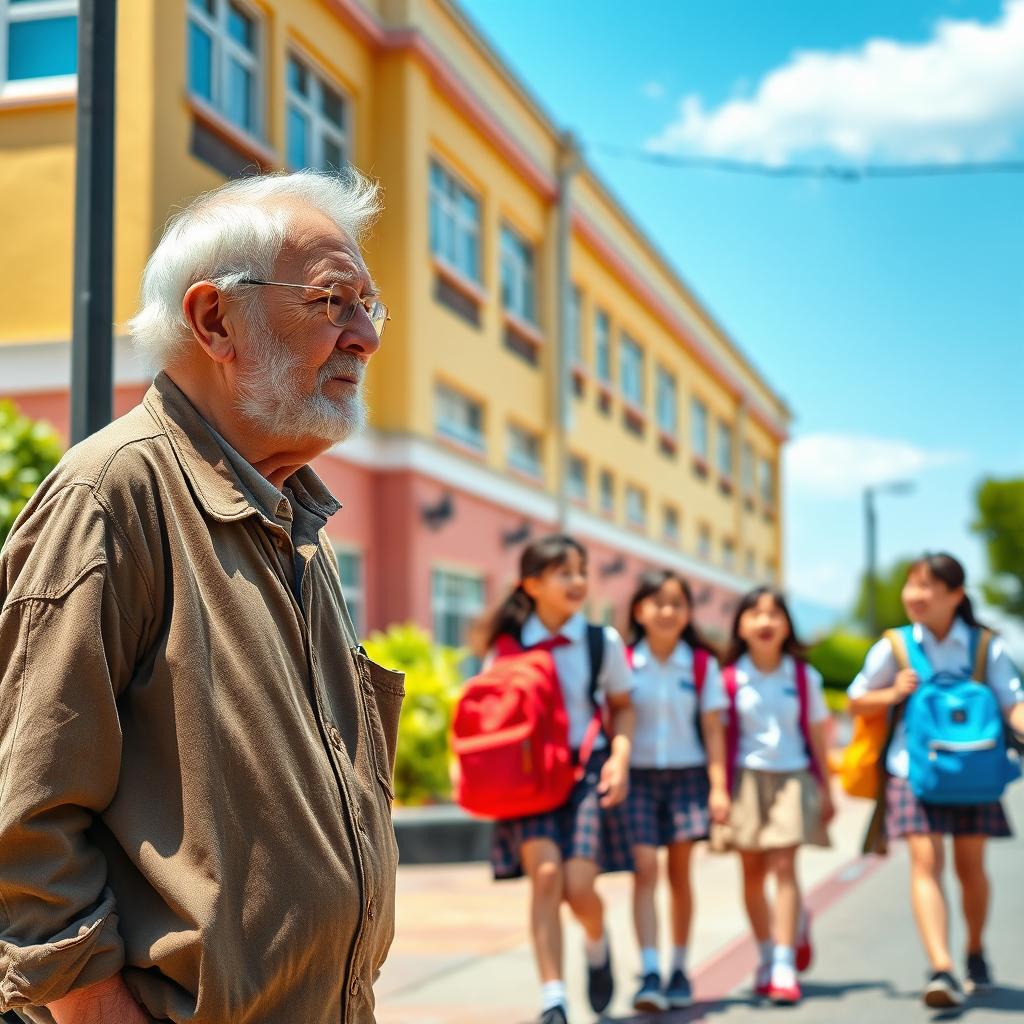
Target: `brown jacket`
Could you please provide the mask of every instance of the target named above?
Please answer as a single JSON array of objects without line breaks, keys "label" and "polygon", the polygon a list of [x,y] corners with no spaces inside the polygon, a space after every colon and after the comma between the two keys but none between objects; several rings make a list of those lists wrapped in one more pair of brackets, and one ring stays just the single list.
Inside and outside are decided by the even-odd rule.
[{"label": "brown jacket", "polygon": [[[393,937],[397,849],[390,816],[392,771],[403,678],[370,663],[352,639],[331,547],[322,531],[294,545],[286,507],[273,517],[254,498],[214,433],[169,378],[161,373],[140,407],[69,452],[24,510],[0,557],[0,1008],[18,1007],[33,1020],[49,1021],[44,1004],[120,971],[141,1005],[153,1018],[221,1024],[366,1024],[374,1020],[372,985]],[[287,481],[295,510],[318,526],[340,507],[308,467]]]}]

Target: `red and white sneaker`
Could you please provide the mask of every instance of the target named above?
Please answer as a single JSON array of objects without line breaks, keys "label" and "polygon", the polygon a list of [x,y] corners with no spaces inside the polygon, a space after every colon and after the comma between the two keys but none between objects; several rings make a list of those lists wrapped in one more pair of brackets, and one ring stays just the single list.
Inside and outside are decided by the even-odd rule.
[{"label": "red and white sneaker", "polygon": [[759,998],[768,998],[771,990],[771,979],[772,969],[771,964],[760,964],[756,970],[753,989],[755,995]]},{"label": "red and white sneaker", "polygon": [[806,910],[801,910],[795,955],[796,970],[801,973],[807,971],[813,962],[814,952],[811,938],[810,915]]},{"label": "red and white sneaker", "polygon": [[802,1000],[802,992],[799,983],[794,979],[792,984],[786,985],[770,984],[768,993],[768,997],[773,1004],[781,1006],[795,1006]]}]

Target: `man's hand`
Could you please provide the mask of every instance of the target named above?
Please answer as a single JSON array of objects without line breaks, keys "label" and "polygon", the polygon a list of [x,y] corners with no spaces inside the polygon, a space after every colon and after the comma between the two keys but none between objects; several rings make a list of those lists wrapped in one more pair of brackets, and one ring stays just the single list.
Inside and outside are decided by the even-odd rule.
[{"label": "man's hand", "polygon": [[912,669],[908,668],[900,671],[897,675],[893,686],[894,698],[894,703],[899,704],[906,700],[916,689],[919,682],[919,678],[916,672]]},{"label": "man's hand", "polygon": [[623,757],[613,754],[605,763],[602,769],[597,791],[600,796],[600,806],[604,808],[610,808],[624,801],[628,793],[628,763]]},{"label": "man's hand", "polygon": [[74,991],[46,1006],[57,1024],[152,1024],[151,1018],[141,1009],[119,974],[109,979],[86,988]]}]

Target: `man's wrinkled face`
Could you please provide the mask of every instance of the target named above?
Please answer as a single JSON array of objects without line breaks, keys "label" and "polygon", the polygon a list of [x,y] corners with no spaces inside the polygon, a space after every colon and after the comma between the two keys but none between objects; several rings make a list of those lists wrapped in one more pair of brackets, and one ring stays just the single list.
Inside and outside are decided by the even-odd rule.
[{"label": "man's wrinkled face", "polygon": [[364,377],[369,360],[381,343],[367,313],[359,307],[351,320],[339,328],[328,319],[326,289],[335,284],[345,301],[372,297],[377,293],[357,246],[331,220],[304,207],[293,214],[291,226],[275,266],[271,280],[312,286],[308,289],[260,287],[247,297],[246,338],[239,343],[238,402],[243,416],[267,434],[279,438],[337,443],[362,430],[365,425]]}]

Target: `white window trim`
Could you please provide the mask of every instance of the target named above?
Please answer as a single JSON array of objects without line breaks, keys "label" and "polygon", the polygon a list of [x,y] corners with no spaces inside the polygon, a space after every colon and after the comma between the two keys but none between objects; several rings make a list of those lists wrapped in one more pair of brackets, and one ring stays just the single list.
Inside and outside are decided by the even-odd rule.
[{"label": "white window trim", "polygon": [[[599,382],[607,386],[613,385],[614,379],[614,369],[612,355],[612,337],[613,331],[611,318],[606,310],[598,308],[594,314],[594,372]],[[600,355],[601,351],[605,352],[607,373],[603,373]],[[599,325],[602,321],[604,328],[603,335]]]},{"label": "white window trim", "polygon": [[[484,453],[486,446],[484,419],[486,412],[483,405],[456,389],[444,384],[438,384],[435,388],[435,429],[440,436],[477,451]],[[479,434],[475,434],[460,422],[454,422],[442,416],[443,402],[445,393],[468,405],[475,405],[481,410],[481,429]]]},{"label": "white window trim", "polygon": [[[435,643],[441,642],[437,629],[438,612],[442,609],[445,613],[454,614],[471,622],[480,616],[486,609],[486,574],[470,570],[454,569],[444,564],[436,563],[431,565],[431,626]],[[445,603],[438,603],[437,596],[436,579],[439,574],[479,585],[480,598],[478,603],[470,602],[456,602],[454,606],[449,606]]]},{"label": "white window trim", "polygon": [[[359,561],[361,581],[358,587],[347,589],[343,581],[341,587],[351,614],[352,609],[348,597],[354,596],[360,613],[352,618],[358,637],[363,637],[366,627],[365,554],[361,548],[332,540],[332,546],[335,554],[336,562],[339,555],[347,555],[355,557]],[[338,569],[340,578],[341,573],[339,564]]]},{"label": "white window trim", "polygon": [[[288,151],[288,108],[294,106],[308,121],[312,136],[310,148],[312,168],[323,168],[323,140],[326,135],[339,145],[344,163],[351,162],[350,139],[352,132],[351,119],[354,105],[348,92],[314,60],[292,43],[286,51],[286,61],[294,60],[304,66],[314,85],[314,95],[308,98],[296,93],[286,84],[285,153],[286,160]],[[316,105],[318,94],[325,83],[342,97],[344,127],[340,129],[320,112]]]},{"label": "white window trim", "polygon": [[[511,284],[512,300],[508,305],[504,305],[505,311],[535,327],[537,323],[537,307],[538,303],[537,284],[537,254],[536,247],[505,220],[500,225],[499,240],[499,267],[500,273],[499,288],[503,291],[505,278],[504,269],[508,263],[513,271]],[[525,309],[525,301],[527,292],[526,283],[529,279],[534,309]],[[515,247],[506,245],[507,236],[519,244]],[[529,251],[532,257],[530,261],[523,259],[523,250]]]},{"label": "white window trim", "polygon": [[[481,195],[471,187],[441,159],[432,153],[429,158],[430,164],[437,166],[443,175],[452,181],[458,190],[464,193],[477,204],[478,217],[475,222],[464,214],[458,201],[452,201],[443,191],[436,189],[428,166],[428,204],[437,203],[443,214],[452,218],[455,230],[455,240],[456,258],[454,263],[444,254],[431,249],[431,255],[439,260],[461,278],[467,280],[476,285],[483,285],[483,200]],[[459,250],[464,247],[461,241],[467,235],[475,236],[476,243],[476,266],[470,274],[458,262]]]},{"label": "white window trim", "polygon": [[[508,425],[506,438],[507,448],[507,463],[509,467],[519,473],[538,480],[543,479],[543,469],[542,440],[541,436],[517,424],[513,423]],[[536,448],[536,458],[534,459],[517,451],[513,442],[517,434],[524,440],[535,442]]]},{"label": "white window trim", "polygon": [[[191,91],[191,82],[187,84],[189,95],[199,102],[209,106],[230,125],[245,136],[263,143],[266,133],[264,70],[266,66],[266,20],[261,11],[246,0],[214,0],[216,13],[213,17],[186,0],[186,19],[192,19],[212,36],[212,81],[213,95],[210,100]],[[252,73],[254,85],[253,96],[254,129],[237,123],[230,118],[225,101],[228,85],[227,71],[230,57],[234,57]],[[231,38],[227,28],[228,6],[233,2],[254,21],[256,33],[256,54],[251,53]],[[186,44],[186,74],[188,70],[188,45]]]},{"label": "white window trim", "polygon": [[[664,433],[673,437],[678,436],[678,384],[676,376],[664,367],[659,365],[656,369],[656,418],[658,428]],[[664,413],[668,413],[667,422]]]},{"label": "white window trim", "polygon": [[[645,404],[645,372],[646,356],[643,346],[626,331],[622,331],[620,337],[620,350],[619,354],[620,368],[620,383],[622,396],[632,405],[638,408],[643,408]],[[636,394],[629,393],[628,386],[632,382],[633,370],[635,374]],[[634,356],[636,360],[635,365],[631,362]]]},{"label": "white window trim", "polygon": [[[710,439],[709,434],[709,413],[708,406],[701,399],[694,397],[691,401],[691,432],[693,440],[693,448],[694,454],[705,462],[709,460]],[[701,412],[700,420],[702,429],[698,430],[698,409]]]},{"label": "white window trim", "polygon": [[76,91],[78,73],[8,81],[9,26],[14,22],[46,20],[73,15],[78,18],[78,0],[39,0],[14,7],[5,0],[0,0],[0,97],[11,98],[45,95],[58,95]]},{"label": "white window trim", "polygon": [[[647,497],[645,492],[640,488],[634,485],[627,485],[625,497],[626,521],[630,526],[646,528],[647,524]],[[636,506],[639,516],[634,516],[631,499],[635,497],[637,501]]]}]

